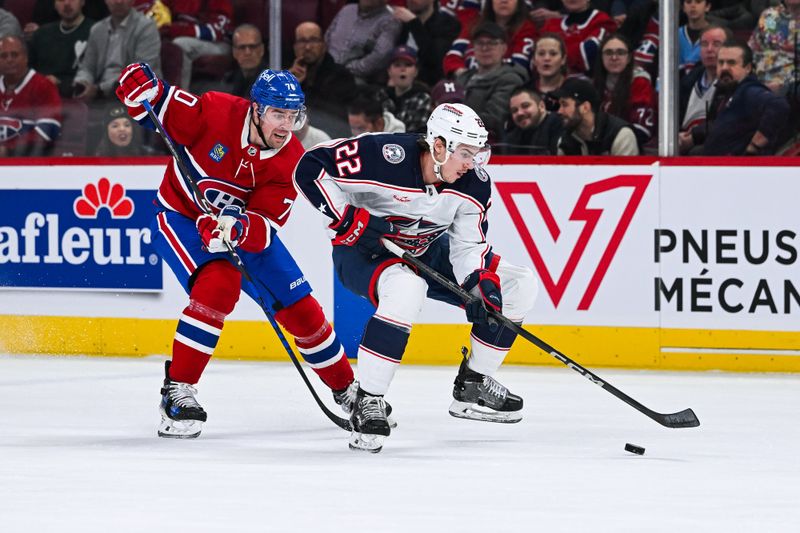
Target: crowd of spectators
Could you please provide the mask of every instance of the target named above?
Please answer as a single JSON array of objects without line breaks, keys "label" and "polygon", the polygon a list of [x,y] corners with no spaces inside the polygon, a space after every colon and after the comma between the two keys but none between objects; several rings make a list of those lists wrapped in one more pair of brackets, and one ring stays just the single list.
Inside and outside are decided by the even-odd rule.
[{"label": "crowd of spectators", "polygon": [[[300,0],[284,7],[282,60],[305,91],[310,120],[298,135],[305,147],[334,138],[369,132],[423,132],[429,111],[442,102],[461,102],[471,106],[484,121],[496,152],[507,154],[556,155],[631,155],[656,153],[658,144],[659,0]],[[252,81],[267,65],[267,0],[0,0],[0,157],[56,155],[134,156],[164,153],[158,137],[135,126],[119,106],[114,93],[119,73],[128,63],[145,61],[168,83],[196,93],[217,89],[247,98]],[[680,153],[686,155],[762,155],[799,153],[800,117],[800,0],[681,0],[678,46]]]}]

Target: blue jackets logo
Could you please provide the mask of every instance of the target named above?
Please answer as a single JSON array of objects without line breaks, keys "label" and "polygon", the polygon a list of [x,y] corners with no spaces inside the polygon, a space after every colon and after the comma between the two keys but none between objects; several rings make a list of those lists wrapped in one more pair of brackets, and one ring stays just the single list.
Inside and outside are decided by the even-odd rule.
[{"label": "blue jackets logo", "polygon": [[228,150],[225,146],[220,143],[216,143],[209,153],[209,157],[211,157],[214,161],[219,162],[224,157]]},{"label": "blue jackets logo", "polygon": [[152,245],[153,234],[149,226],[154,217],[155,208],[152,204],[154,190],[127,190],[121,185],[104,177],[84,185],[83,190],[55,189],[3,189],[4,208],[0,214],[0,287],[154,291],[162,290],[162,269],[161,260]]}]

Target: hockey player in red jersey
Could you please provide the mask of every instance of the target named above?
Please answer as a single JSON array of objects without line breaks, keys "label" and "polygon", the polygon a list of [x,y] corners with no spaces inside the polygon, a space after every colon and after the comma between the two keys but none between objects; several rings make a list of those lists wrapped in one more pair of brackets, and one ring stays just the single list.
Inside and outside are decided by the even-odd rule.
[{"label": "hockey player in red jersey", "polygon": [[[348,412],[355,394],[353,373],[344,351],[304,276],[275,231],[285,223],[297,194],[292,183],[292,172],[304,149],[292,132],[302,126],[305,118],[304,96],[296,79],[287,71],[264,70],[253,85],[250,101],[216,91],[197,96],[157,79],[148,65],[139,63],[125,67],[119,79],[118,96],[134,119],[147,128],[155,127],[140,102],[149,100],[206,200],[214,207],[214,213],[204,213],[175,162],[168,165],[156,199],[161,209],[153,225],[154,245],[187,291],[190,299],[180,318],[173,344],[172,361],[167,361],[161,406],[162,422],[158,432],[161,437],[197,438],[207,415],[195,398],[196,386],[216,346],[226,316],[232,312],[242,289],[254,298],[261,297],[282,327],[295,337],[296,346],[306,362],[334,392],[334,398]],[[255,283],[245,283],[227,252],[228,243],[234,247]]]}]

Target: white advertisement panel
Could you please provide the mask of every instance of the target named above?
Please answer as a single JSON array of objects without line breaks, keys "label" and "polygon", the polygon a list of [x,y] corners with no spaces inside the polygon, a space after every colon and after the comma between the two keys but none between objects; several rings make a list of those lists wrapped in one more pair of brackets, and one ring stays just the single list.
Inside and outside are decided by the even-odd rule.
[{"label": "white advertisement panel", "polygon": [[747,167],[743,166],[711,167],[661,166],[661,177],[659,234],[651,233],[651,250],[646,259],[650,262],[656,261],[661,271],[661,280],[649,290],[656,309],[660,310],[662,327],[787,331],[797,330],[800,325],[800,270],[798,264],[800,221],[797,206],[800,190],[797,167]]},{"label": "white advertisement panel", "polygon": [[[497,253],[513,263],[530,266],[540,279],[538,301],[528,321],[532,324],[725,329],[787,331],[796,329],[799,306],[797,256],[798,245],[796,203],[800,193],[796,167],[769,167],[629,165],[554,165],[492,164],[489,168],[494,187],[488,236]],[[113,292],[90,290],[15,289],[2,291],[0,314],[27,315],[174,318],[185,302],[185,295],[165,265],[161,292]],[[76,202],[85,187],[105,178],[129,191],[156,190],[164,163],[148,165],[83,165],[2,167],[0,190],[73,190]],[[313,285],[316,294],[330,316],[333,305],[333,274],[323,218],[300,198],[280,234]],[[429,300],[420,321],[433,324],[463,323],[462,311]],[[255,304],[243,297],[231,320],[262,320],[262,313]]]}]

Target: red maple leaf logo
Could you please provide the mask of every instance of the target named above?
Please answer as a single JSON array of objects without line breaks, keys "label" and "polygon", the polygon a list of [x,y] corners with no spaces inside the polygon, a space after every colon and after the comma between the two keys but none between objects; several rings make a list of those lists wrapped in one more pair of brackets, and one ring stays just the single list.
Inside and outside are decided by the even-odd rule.
[{"label": "red maple leaf logo", "polygon": [[108,179],[103,176],[97,184],[89,183],[84,187],[82,195],[75,200],[73,207],[75,215],[80,218],[97,218],[100,208],[107,207],[113,219],[126,219],[132,217],[134,210],[134,204],[130,198],[126,196],[124,187],[120,184],[116,183],[112,185]]},{"label": "red maple leaf logo", "polygon": [[628,187],[633,189],[629,200],[622,213],[618,222],[578,305],[578,310],[588,310],[637,209],[652,177],[651,175],[620,175],[585,185],[569,218],[570,221],[581,221],[585,223],[574,247],[558,279],[554,279],[544,261],[542,256],[512,195],[528,195],[532,197],[542,219],[554,241],[558,241],[561,231],[537,183],[533,182],[496,182],[495,184],[541,279],[555,307],[557,308],[604,210],[587,208],[592,197],[614,189]]}]

